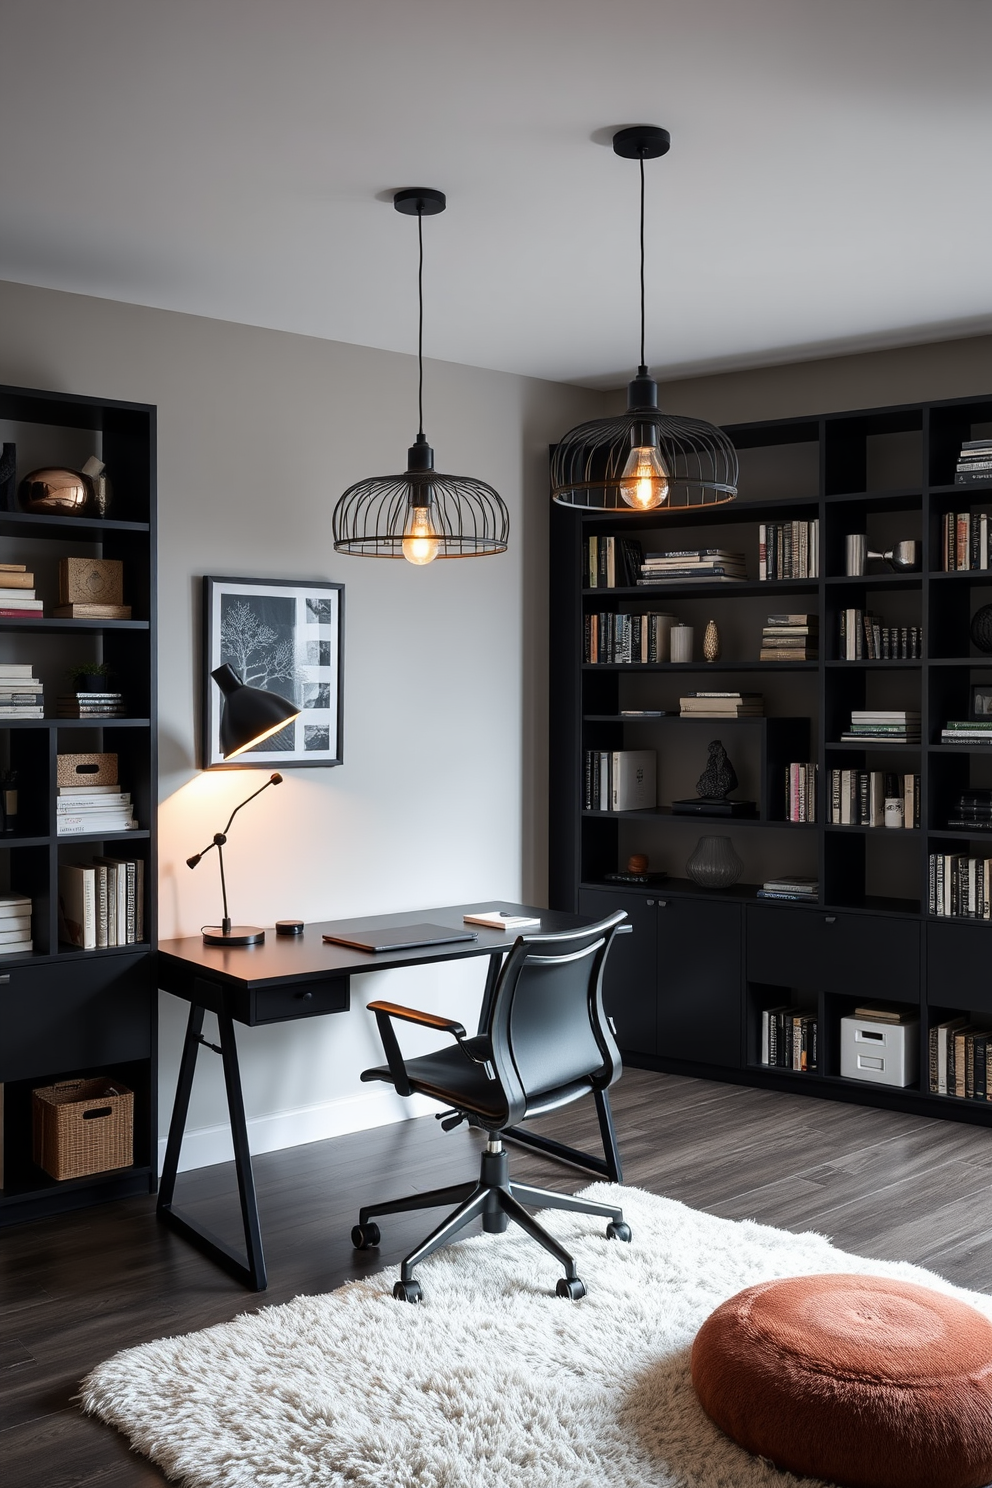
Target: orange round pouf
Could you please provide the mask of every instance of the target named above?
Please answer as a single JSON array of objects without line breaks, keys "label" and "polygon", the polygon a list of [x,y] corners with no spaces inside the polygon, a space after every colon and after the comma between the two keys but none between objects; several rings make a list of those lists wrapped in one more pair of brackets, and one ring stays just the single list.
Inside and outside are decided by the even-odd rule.
[{"label": "orange round pouf", "polygon": [[973,1308],[953,1298],[918,1285],[876,1276],[837,1274],[790,1278],[749,1287],[720,1306],[704,1323],[692,1345],[692,1381],[705,1412],[740,1446],[798,1475],[818,1477],[851,1488],[984,1488],[992,1479],[992,1322]]}]

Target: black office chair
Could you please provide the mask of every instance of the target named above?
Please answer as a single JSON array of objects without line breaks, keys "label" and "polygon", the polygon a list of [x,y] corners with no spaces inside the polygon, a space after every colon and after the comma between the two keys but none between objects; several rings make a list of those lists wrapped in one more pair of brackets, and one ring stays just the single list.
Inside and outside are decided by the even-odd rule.
[{"label": "black office chair", "polygon": [[[400,1095],[424,1094],[454,1108],[441,1124],[450,1130],[466,1119],[489,1132],[478,1183],[460,1184],[362,1208],[351,1238],[357,1250],[377,1247],[381,1235],[371,1216],[425,1209],[455,1203],[458,1207],[424,1242],[405,1257],[393,1294],[399,1301],[420,1302],[423,1292],[412,1269],[480,1215],[486,1232],[503,1232],[511,1219],[562,1263],[566,1275],[557,1283],[557,1295],[577,1300],[587,1292],[570,1253],[530,1215],[524,1205],[552,1207],[607,1218],[607,1237],[629,1242],[631,1234],[620,1209],[511,1182],[501,1134],[518,1121],[548,1113],[585,1094],[604,1091],[620,1076],[621,1060],[602,1004],[602,973],[615,934],[630,932],[624,911],[575,932],[521,934],[506,957],[489,1009],[486,1031],[472,1038],[456,1021],[380,1001],[367,1005],[375,1014],[388,1065],[364,1071],[361,1080],[391,1082]],[[455,1040],[455,1046],[404,1061],[392,1023],[393,1018],[445,1032]]]}]

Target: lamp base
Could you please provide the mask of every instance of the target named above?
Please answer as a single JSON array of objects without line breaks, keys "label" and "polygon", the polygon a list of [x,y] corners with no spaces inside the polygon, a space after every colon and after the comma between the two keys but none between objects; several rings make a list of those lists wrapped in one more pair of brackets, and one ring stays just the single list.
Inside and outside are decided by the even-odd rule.
[{"label": "lamp base", "polygon": [[265,939],[265,930],[259,927],[244,925],[233,925],[228,933],[224,933],[222,926],[207,926],[202,929],[203,944],[215,946],[231,946],[238,947],[249,946],[263,943]]}]

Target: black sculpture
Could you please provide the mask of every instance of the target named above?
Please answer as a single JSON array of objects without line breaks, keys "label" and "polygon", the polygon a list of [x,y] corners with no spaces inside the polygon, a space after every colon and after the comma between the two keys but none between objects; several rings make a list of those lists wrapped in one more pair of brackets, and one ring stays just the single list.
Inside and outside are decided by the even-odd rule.
[{"label": "black sculpture", "polygon": [[697,781],[696,787],[699,797],[709,800],[723,800],[737,787],[739,782],[734,769],[720,740],[715,740],[708,745],[708,759],[706,768]]}]

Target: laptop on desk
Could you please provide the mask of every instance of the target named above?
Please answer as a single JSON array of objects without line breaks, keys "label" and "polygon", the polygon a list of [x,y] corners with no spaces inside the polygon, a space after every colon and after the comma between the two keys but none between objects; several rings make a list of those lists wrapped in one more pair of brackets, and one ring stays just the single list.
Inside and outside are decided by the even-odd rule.
[{"label": "laptop on desk", "polygon": [[420,947],[477,940],[477,935],[473,932],[427,923],[365,931],[347,931],[322,935],[324,941],[376,953]]}]

